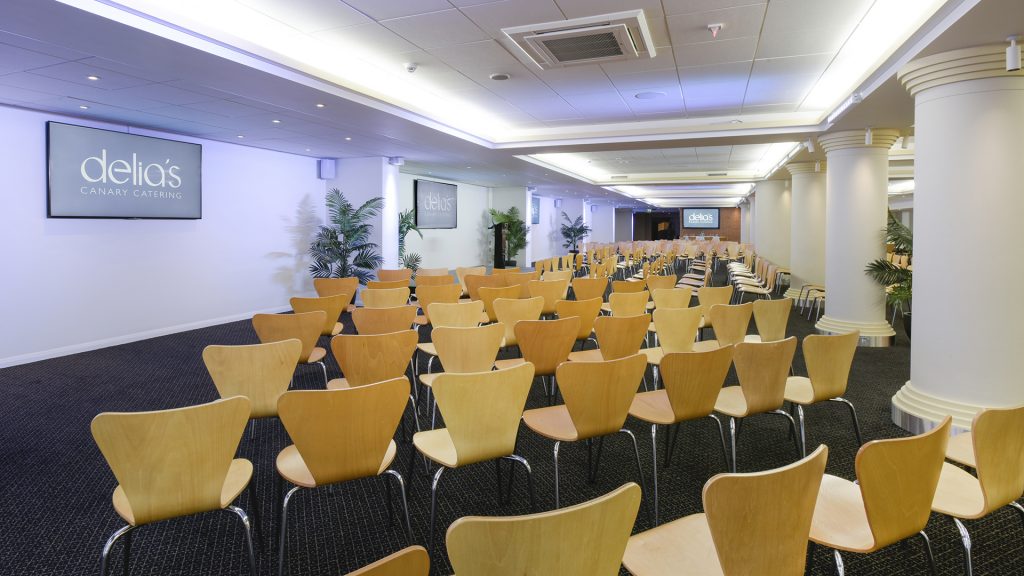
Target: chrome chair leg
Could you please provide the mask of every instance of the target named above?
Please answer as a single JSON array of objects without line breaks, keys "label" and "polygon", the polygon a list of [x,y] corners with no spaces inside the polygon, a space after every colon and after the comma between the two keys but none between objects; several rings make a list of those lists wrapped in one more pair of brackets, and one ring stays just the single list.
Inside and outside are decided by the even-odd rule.
[{"label": "chrome chair leg", "polygon": [[935,560],[932,549],[930,545],[930,540],[925,532],[923,530],[918,533],[921,538],[922,538],[929,565],[930,574],[933,576],[937,576]]},{"label": "chrome chair leg", "polygon": [[[621,428],[618,433],[626,434],[630,439],[633,445],[638,478],[642,493],[646,491],[642,467],[637,440],[633,432],[625,428]],[[650,504],[648,507],[648,512],[653,514]]]},{"label": "chrome chair leg", "polygon": [[[101,557],[100,576],[106,576],[108,568],[108,558],[113,545],[122,537],[134,530],[136,526],[126,525],[114,532],[105,543],[101,553]],[[129,548],[130,536],[125,539],[125,548],[124,560],[125,572],[127,575],[127,567],[129,563]]]},{"label": "chrome chair leg", "polygon": [[654,524],[656,527],[659,523],[658,487],[657,450],[657,443],[656,439],[657,435],[657,424],[652,424],[651,427],[652,453],[652,464],[653,494]]},{"label": "chrome chair leg", "polygon": [[970,536],[964,524],[958,518],[951,518],[959,531],[964,549],[964,561],[966,576],[973,576],[971,554],[971,549],[972,545]]},{"label": "chrome chair leg", "polygon": [[723,426],[721,421],[715,414],[709,414],[708,418],[714,420],[717,425],[721,442],[723,458],[727,469],[729,466],[728,449],[726,444],[726,440]]},{"label": "chrome chair leg", "polygon": [[730,472],[736,473],[737,469],[736,450],[736,419],[733,417],[729,417],[729,424],[731,448],[731,453]]},{"label": "chrome chair leg", "polygon": [[279,540],[278,576],[284,576],[286,573],[285,551],[286,553],[286,528],[288,505],[291,498],[300,488],[297,486],[287,492],[283,500],[281,510],[281,522],[279,530]]},{"label": "chrome chair leg", "polygon": [[791,415],[784,410],[778,409],[770,412],[770,413],[784,416],[790,425],[790,429],[793,434],[797,457],[802,458],[805,451],[800,440],[800,437],[797,436],[797,427],[795,422]]},{"label": "chrome chair leg", "polygon": [[845,571],[843,561],[839,551],[837,550],[833,550],[835,564],[837,576],[845,576]]},{"label": "chrome chair leg", "polygon": [[322,361],[316,362],[321,366],[324,378],[325,387],[328,383],[328,379],[326,367],[325,363]]},{"label": "chrome chair leg", "polygon": [[435,536],[434,532],[435,530],[437,501],[437,490],[441,476],[446,469],[444,466],[439,466],[433,477],[431,487],[431,509],[427,539],[428,554],[432,556]]},{"label": "chrome chair leg", "polygon": [[[527,482],[530,501],[531,511],[536,513],[537,509],[533,484],[531,467],[528,461],[524,458],[516,454],[502,457],[504,459],[511,460],[520,464],[525,468],[527,476]],[[510,482],[509,488],[511,491],[511,480]]]},{"label": "chrome chair leg", "polygon": [[1024,507],[1018,501],[1014,501],[1009,503],[1009,505],[1016,510],[1021,517],[1022,522],[1024,522]]},{"label": "chrome chair leg", "polygon": [[231,505],[225,509],[231,512],[238,516],[243,526],[245,533],[250,570],[251,576],[256,576],[257,572],[257,568],[249,519],[244,510],[237,506]]},{"label": "chrome chair leg", "polygon": [[394,477],[398,485],[402,503],[403,510],[405,518],[405,523],[408,537],[411,543],[413,537],[407,499],[407,494],[404,479],[398,471],[392,469],[388,469],[383,473]]},{"label": "chrome chair leg", "polygon": [[800,435],[799,440],[800,445],[802,448],[801,457],[806,457],[806,445],[805,422],[803,407],[798,404],[794,404],[798,422]]},{"label": "chrome chair leg", "polygon": [[560,508],[559,481],[559,455],[560,441],[555,441],[553,449],[554,477],[554,481],[555,509]]},{"label": "chrome chair leg", "polygon": [[863,444],[862,437],[857,414],[854,405],[846,399],[842,397],[837,397],[828,400],[846,404],[849,409],[853,422],[858,447]]}]

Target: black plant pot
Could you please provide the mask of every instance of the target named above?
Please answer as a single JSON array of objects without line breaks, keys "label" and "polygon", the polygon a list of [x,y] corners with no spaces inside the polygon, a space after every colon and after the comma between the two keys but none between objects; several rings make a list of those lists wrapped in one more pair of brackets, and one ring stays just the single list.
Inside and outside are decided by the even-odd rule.
[{"label": "black plant pot", "polygon": [[514,268],[517,266],[517,262],[514,260],[506,260],[505,265],[506,268]]},{"label": "black plant pot", "polygon": [[911,339],[911,322],[912,316],[909,312],[902,315],[903,320],[903,324],[908,340]]}]

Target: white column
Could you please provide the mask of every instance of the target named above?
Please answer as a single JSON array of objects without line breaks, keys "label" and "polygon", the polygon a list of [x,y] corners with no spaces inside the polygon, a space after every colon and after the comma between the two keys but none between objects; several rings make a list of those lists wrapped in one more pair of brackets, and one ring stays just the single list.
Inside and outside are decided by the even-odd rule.
[{"label": "white column", "polygon": [[327,188],[339,188],[346,198],[357,207],[373,197],[383,197],[383,206],[381,214],[373,220],[373,229],[370,236],[370,241],[377,244],[383,260],[382,268],[391,269],[398,267],[398,183],[399,171],[397,166],[391,165],[386,157],[345,158],[339,160],[336,178],[327,182]]},{"label": "white column", "polygon": [[[911,62],[900,73],[900,80],[915,98],[915,154],[913,338],[911,342],[911,380],[892,398],[893,422],[912,431],[930,428],[947,414],[953,415],[955,427],[968,428],[975,413],[985,407],[1003,407],[1024,404],[1024,381],[1019,368],[1019,355],[1024,344],[1024,309],[1015,290],[1024,283],[1024,268],[1019,264],[1021,217],[1024,212],[1024,196],[1021,192],[1022,138],[1024,131],[1024,73],[1005,71],[1004,44],[945,52]],[[968,263],[966,277],[955,272],[964,261]]]},{"label": "white column", "polygon": [[867,131],[842,131],[818,137],[819,144],[826,153],[828,162],[826,201],[826,259],[825,263],[826,313],[816,324],[818,331],[824,333],[848,333],[859,329],[861,346],[889,346],[895,333],[885,318],[885,291],[863,272],[870,261],[883,257],[885,253],[883,232],[887,221],[888,151],[899,136],[898,130],[873,129],[868,137]]},{"label": "white column", "polygon": [[757,183],[755,192],[757,205],[754,214],[755,223],[754,240],[756,252],[776,265],[788,267],[790,263],[790,193],[788,180],[768,180]]},{"label": "white column", "polygon": [[809,284],[825,285],[826,162],[790,163],[787,167],[792,176],[791,189],[790,268],[791,272],[790,286],[785,295],[791,298],[798,298],[802,285]]}]

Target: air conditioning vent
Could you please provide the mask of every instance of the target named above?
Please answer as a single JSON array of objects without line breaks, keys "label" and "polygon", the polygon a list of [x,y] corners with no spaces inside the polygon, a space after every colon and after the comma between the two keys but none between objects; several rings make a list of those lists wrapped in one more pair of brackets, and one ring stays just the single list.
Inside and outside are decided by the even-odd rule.
[{"label": "air conditioning vent", "polygon": [[712,173],[707,173],[708,178],[709,177],[716,177],[727,176],[728,172],[716,172]]},{"label": "air conditioning vent", "polygon": [[502,30],[515,48],[511,51],[524,63],[544,69],[558,68],[571,65],[588,64],[655,56],[656,52],[642,9],[569,20],[508,28]]}]

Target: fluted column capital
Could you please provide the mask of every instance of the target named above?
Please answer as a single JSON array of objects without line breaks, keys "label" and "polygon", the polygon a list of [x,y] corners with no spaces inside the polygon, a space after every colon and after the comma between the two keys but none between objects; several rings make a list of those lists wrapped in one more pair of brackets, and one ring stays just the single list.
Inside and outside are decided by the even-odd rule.
[{"label": "fluted column capital", "polygon": [[911,61],[901,69],[897,76],[899,80],[912,96],[928,89],[956,82],[989,78],[1024,77],[1024,70],[1010,72],[1006,71],[1006,44],[995,44],[955,50],[932,55]]},{"label": "fluted column capital", "polygon": [[818,162],[801,162],[791,163],[786,165],[787,170],[793,175],[805,173],[825,173],[827,166],[825,161]]},{"label": "fluted column capital", "polygon": [[819,146],[828,154],[836,150],[856,148],[880,148],[888,151],[900,136],[900,132],[896,129],[880,128],[871,128],[871,142],[867,143],[866,133],[868,129],[841,131],[822,135],[817,138]]}]

